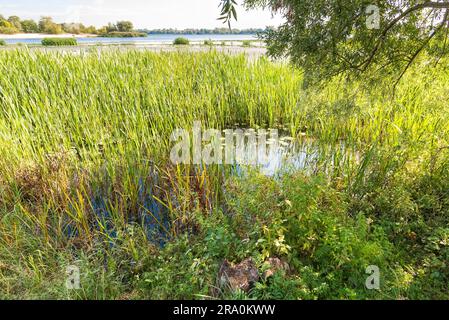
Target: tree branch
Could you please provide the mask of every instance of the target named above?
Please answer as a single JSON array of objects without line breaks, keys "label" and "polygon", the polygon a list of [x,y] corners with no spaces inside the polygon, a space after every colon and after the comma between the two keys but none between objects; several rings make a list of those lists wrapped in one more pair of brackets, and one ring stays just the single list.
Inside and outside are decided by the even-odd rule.
[{"label": "tree branch", "polygon": [[423,44],[419,47],[409,60],[409,61],[404,70],[403,70],[393,86],[393,90],[395,90],[398,84],[406,72],[420,53],[430,41],[442,28],[446,23],[448,19],[449,14],[449,10],[446,10],[443,20],[438,27],[434,30],[433,31]]},{"label": "tree branch", "polygon": [[411,13],[420,10],[427,8],[440,9],[449,9],[449,2],[438,2],[428,1],[414,6],[409,8],[403,12],[397,17],[391,21],[383,31],[380,36],[374,48],[368,58],[357,66],[357,68],[362,68],[362,70],[366,70],[369,66],[373,60],[376,54],[380,48],[388,33],[392,28],[404,18]]}]

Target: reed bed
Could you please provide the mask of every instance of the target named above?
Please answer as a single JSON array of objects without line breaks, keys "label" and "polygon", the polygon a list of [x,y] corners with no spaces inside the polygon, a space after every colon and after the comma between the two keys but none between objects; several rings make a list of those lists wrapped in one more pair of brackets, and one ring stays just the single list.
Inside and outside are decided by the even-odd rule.
[{"label": "reed bed", "polygon": [[[47,52],[22,49],[0,52],[0,297],[125,298],[187,298],[210,295],[220,259],[232,257],[237,261],[249,253],[260,258],[271,255],[284,256],[299,270],[310,273],[311,283],[322,281],[328,285],[301,298],[427,297],[446,297],[438,286],[447,281],[447,224],[449,220],[448,168],[449,152],[448,80],[446,63],[435,69],[420,65],[410,72],[392,97],[385,85],[335,79],[318,88],[304,89],[302,73],[286,64],[274,63],[265,58],[250,62],[243,56],[230,56],[212,51],[207,53],[156,53],[135,51]],[[225,167],[173,166],[169,161],[171,132],[178,128],[190,129],[195,121],[201,121],[204,128],[224,129],[237,127],[280,128],[303,144],[314,143],[320,157],[303,178],[287,175],[277,187],[266,177],[236,179]],[[371,222],[365,227],[377,235],[378,227],[386,234],[371,244],[372,235],[363,233],[371,249],[377,245],[390,254],[382,263],[395,256],[399,262],[388,265],[389,288],[376,293],[355,289],[352,280],[342,275],[332,281],[303,269],[308,260],[319,274],[326,265],[311,252],[316,242],[303,243],[287,230],[301,232],[292,220],[321,205],[325,206],[333,223],[352,223],[346,231],[357,233],[359,217]],[[224,223],[230,216],[239,221],[239,214],[251,214],[260,186],[271,187],[260,200],[260,211],[285,203],[299,206],[292,216],[282,209],[285,220],[263,220],[256,209],[251,217],[253,230],[245,230],[242,224]],[[69,291],[64,288],[64,266],[75,263],[87,270],[82,291]],[[283,281],[291,287],[275,286],[281,297],[299,297],[310,284],[291,276]],[[290,242],[280,252],[278,239],[265,233],[267,223],[279,237],[284,229]],[[264,283],[252,294],[257,298],[274,298],[268,294],[273,287]],[[340,272],[348,262],[341,256],[344,249],[334,251],[339,260],[331,266]],[[182,271],[180,277],[174,275],[189,262],[196,271]],[[233,253],[222,250],[226,243],[239,248]],[[337,239],[333,238],[316,248],[337,245]],[[334,222],[334,214],[341,211],[345,218]],[[222,246],[209,247],[219,235]],[[313,207],[300,207],[316,196]],[[417,251],[414,257],[406,257],[409,247]],[[429,249],[433,241],[439,242],[439,250]],[[278,246],[259,246],[264,242],[276,242]],[[328,189],[328,197],[313,189]],[[432,274],[433,288],[425,287]],[[242,243],[245,238],[251,239],[246,249]],[[310,190],[309,198],[297,198]],[[272,217],[278,215],[280,209],[273,208]],[[358,268],[356,273],[363,278],[364,270]],[[332,288],[333,281],[345,289]],[[390,246],[401,244],[396,252]],[[430,266],[427,260],[440,261]],[[346,244],[351,249],[356,240]],[[94,282],[100,274],[102,283]],[[227,224],[229,230],[219,229]]]}]

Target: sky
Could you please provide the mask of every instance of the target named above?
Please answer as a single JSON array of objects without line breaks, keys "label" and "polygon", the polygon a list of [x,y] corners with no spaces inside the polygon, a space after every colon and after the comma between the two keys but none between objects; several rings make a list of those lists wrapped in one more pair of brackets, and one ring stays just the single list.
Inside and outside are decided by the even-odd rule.
[{"label": "sky", "polygon": [[[37,0],[0,0],[0,14],[6,17],[16,15],[23,19],[33,19],[37,20],[42,16],[52,16],[56,22],[80,22],[86,25],[93,25],[98,27],[120,20],[129,20],[133,22],[136,28],[146,28],[150,29],[165,28],[175,28],[179,29],[190,28],[207,28],[224,27],[223,22],[217,21],[220,0]],[[238,21],[233,23],[233,27],[241,29],[248,28],[263,28],[267,26],[277,26],[283,21],[277,16],[273,18],[271,12],[260,10],[246,11],[243,7],[239,7],[239,14]]]}]

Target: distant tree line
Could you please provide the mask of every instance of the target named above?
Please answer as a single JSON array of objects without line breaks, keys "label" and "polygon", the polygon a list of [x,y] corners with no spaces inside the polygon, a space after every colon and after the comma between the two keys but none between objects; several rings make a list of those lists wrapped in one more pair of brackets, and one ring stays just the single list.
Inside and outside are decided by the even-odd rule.
[{"label": "distant tree line", "polygon": [[166,28],[164,29],[157,29],[147,30],[149,29],[138,30],[141,32],[145,32],[149,34],[197,34],[201,35],[214,34],[256,34],[265,31],[264,29],[252,28],[239,30],[239,29],[220,28],[210,29],[204,29],[206,28],[198,29],[185,29],[181,30],[170,28]]},{"label": "distant tree line", "polygon": [[0,14],[0,34],[32,33],[57,34],[69,33],[72,34],[92,34],[105,35],[109,33],[129,33],[134,31],[133,23],[129,21],[119,21],[116,23],[109,23],[108,25],[98,29],[94,26],[86,26],[81,23],[55,23],[52,17],[43,17],[37,22],[31,19],[22,20],[17,16],[11,16],[7,18]]},{"label": "distant tree line", "polygon": [[239,30],[239,29],[220,28],[210,29],[203,28],[199,29],[190,28],[181,30],[170,28],[148,30],[144,29],[135,31],[133,23],[129,21],[119,21],[115,23],[110,23],[103,27],[98,29],[94,26],[86,26],[81,23],[55,23],[52,17],[46,16],[42,17],[38,22],[31,19],[22,20],[17,16],[10,16],[8,19],[0,14],[0,34],[32,33],[59,34],[67,33],[72,34],[95,34],[103,36],[141,36],[144,34],[198,34],[202,35],[213,34],[255,34],[266,31],[264,29],[252,28]]}]

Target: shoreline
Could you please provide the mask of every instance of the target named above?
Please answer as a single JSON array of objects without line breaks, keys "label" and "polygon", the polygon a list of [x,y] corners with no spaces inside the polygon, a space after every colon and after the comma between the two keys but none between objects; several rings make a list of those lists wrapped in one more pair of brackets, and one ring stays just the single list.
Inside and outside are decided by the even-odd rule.
[{"label": "shoreline", "polygon": [[16,34],[0,34],[0,39],[9,40],[13,40],[17,39],[21,40],[26,39],[31,39],[52,38],[94,38],[98,36],[94,34],[50,34],[32,33],[26,34],[28,33],[18,33]]},{"label": "shoreline", "polygon": [[[60,34],[27,33],[17,33],[15,34],[0,34],[0,39],[9,40],[32,40],[46,38],[103,38],[118,39],[116,38],[125,39],[133,39],[133,37],[102,37],[101,35],[93,34],[72,34],[68,33]],[[199,38],[201,41],[206,40],[214,40],[213,37],[219,37],[214,41],[247,41],[256,42],[261,40],[256,37],[247,38],[250,34],[241,35],[227,34],[178,34],[149,34],[146,38],[150,39],[160,37],[183,37],[192,38],[191,41],[195,41],[195,38]]]}]

